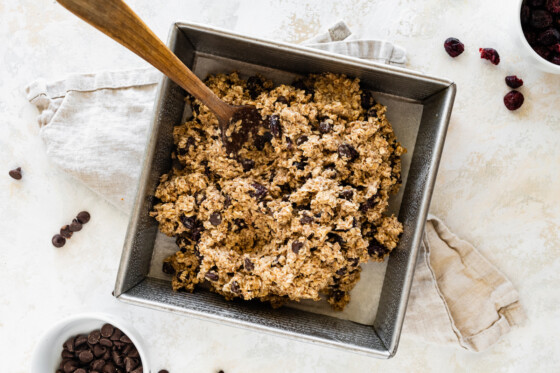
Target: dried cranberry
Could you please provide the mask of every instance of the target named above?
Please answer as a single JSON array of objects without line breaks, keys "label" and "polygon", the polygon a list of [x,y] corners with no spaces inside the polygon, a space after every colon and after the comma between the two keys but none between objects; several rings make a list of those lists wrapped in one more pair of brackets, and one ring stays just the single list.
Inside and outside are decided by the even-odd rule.
[{"label": "dried cranberry", "polygon": [[544,46],[552,45],[560,41],[560,32],[554,28],[550,28],[540,33],[537,40],[539,44],[546,45]]},{"label": "dried cranberry", "polygon": [[546,9],[550,12],[557,15],[560,14],[560,0],[547,0],[546,3]]},{"label": "dried cranberry", "polygon": [[556,43],[556,44],[550,47],[551,51],[556,52],[556,53],[560,54],[560,43]]},{"label": "dried cranberry", "polygon": [[524,30],[523,32],[526,39],[530,45],[535,45],[537,42],[537,33],[533,30]]},{"label": "dried cranberry", "polygon": [[534,10],[532,13],[530,21],[530,25],[535,28],[539,28],[540,29],[548,27],[553,23],[553,18],[551,14],[547,11],[545,10]]},{"label": "dried cranberry", "polygon": [[451,37],[447,39],[446,39],[444,43],[444,46],[445,50],[448,54],[450,56],[454,58],[458,56],[464,52],[464,45],[460,40],[456,38]]},{"label": "dried cranberry", "polygon": [[282,134],[282,129],[280,123],[279,115],[275,114],[274,114],[269,117],[270,130],[273,136],[277,138],[280,138]]},{"label": "dried cranberry", "polygon": [[508,86],[514,89],[521,87],[523,84],[523,80],[519,78],[515,75],[510,75],[512,76],[506,76],[505,81]]},{"label": "dried cranberry", "polygon": [[529,7],[525,5],[521,8],[521,21],[523,25],[527,24],[530,20],[531,15],[531,11]]},{"label": "dried cranberry", "polygon": [[515,110],[519,109],[522,105],[524,101],[524,97],[520,92],[513,90],[506,94],[504,98],[504,103],[507,108],[512,111]]},{"label": "dried cranberry", "polygon": [[479,48],[479,51],[481,55],[481,58],[484,59],[489,60],[492,64],[497,65],[499,64],[500,60],[499,54],[498,53],[495,49],[491,48]]},{"label": "dried cranberry", "polygon": [[533,46],[533,50],[543,58],[546,59],[548,59],[550,52],[548,48],[544,46],[542,46],[536,45],[538,46]]}]

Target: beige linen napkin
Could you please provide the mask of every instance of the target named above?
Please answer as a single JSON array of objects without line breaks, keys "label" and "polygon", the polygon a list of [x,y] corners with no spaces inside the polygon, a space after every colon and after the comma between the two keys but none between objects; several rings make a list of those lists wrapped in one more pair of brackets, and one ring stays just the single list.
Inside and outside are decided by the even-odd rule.
[{"label": "beige linen napkin", "polygon": [[[48,155],[53,162],[124,212],[130,213],[146,142],[146,133],[151,117],[156,88],[161,75],[153,68],[128,71],[78,75],[73,75],[64,80],[51,83],[41,79],[30,84],[26,89],[28,100],[39,109],[40,134],[46,145]],[[439,219],[430,216],[427,222],[416,269],[403,332],[429,342],[455,345],[474,351],[480,351],[492,345],[514,325],[521,323],[526,318],[519,302],[518,293],[510,282],[471,245],[452,234]],[[308,46],[392,64],[404,65],[407,56],[403,49],[385,41],[354,38],[347,26],[341,21],[326,32],[308,41]]]}]

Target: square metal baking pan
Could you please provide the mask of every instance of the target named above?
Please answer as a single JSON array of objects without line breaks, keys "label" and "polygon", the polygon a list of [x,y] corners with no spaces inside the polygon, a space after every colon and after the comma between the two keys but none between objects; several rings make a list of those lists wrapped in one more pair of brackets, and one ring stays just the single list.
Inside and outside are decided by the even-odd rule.
[{"label": "square metal baking pan", "polygon": [[244,327],[383,358],[391,358],[396,352],[414,271],[418,248],[421,240],[456,90],[455,85],[449,81],[398,68],[294,45],[253,38],[206,26],[187,23],[177,23],[172,26],[168,44],[175,54],[201,78],[210,73],[238,71],[245,76],[258,72],[266,76],[273,75],[285,80],[297,75],[326,72],[341,73],[360,78],[363,86],[375,92],[375,97],[398,115],[401,105],[415,105],[420,108],[414,119],[401,115],[398,136],[413,139],[408,156],[401,194],[396,204],[399,219],[404,225],[404,232],[398,246],[389,257],[374,324],[366,325],[338,318],[286,307],[274,310],[269,305],[258,302],[226,301],[220,296],[202,289],[191,294],[173,292],[169,282],[148,275],[158,228],[157,222],[148,215],[155,202],[154,193],[160,176],[171,168],[171,153],[173,149],[172,127],[181,123],[189,112],[185,107],[186,92],[165,77],[160,83],[141,176],[124,246],[114,293],[117,298],[126,302]]}]

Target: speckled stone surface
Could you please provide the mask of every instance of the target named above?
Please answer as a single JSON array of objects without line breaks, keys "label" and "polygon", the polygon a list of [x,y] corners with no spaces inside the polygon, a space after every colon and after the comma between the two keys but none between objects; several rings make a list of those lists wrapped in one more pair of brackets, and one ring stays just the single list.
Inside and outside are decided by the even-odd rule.
[{"label": "speckled stone surface", "polygon": [[[525,62],[517,51],[509,16],[516,0],[481,1],[401,0],[308,1],[286,0],[264,1],[164,1],[136,0],[128,2],[164,40],[172,22],[178,20],[201,22],[255,36],[294,42],[302,41],[340,19],[346,20],[354,31],[393,41],[409,50],[410,68],[455,80],[459,87],[431,210],[445,220],[452,230],[478,247],[490,261],[498,266],[518,287],[529,321],[505,337],[488,351],[476,354],[455,348],[420,343],[404,332],[396,358],[384,361],[120,303],[111,296],[128,218],[50,164],[38,134],[35,109],[24,99],[23,87],[36,77],[61,78],[67,73],[122,69],[144,66],[142,60],[74,17],[52,0],[0,1],[0,291],[0,342],[1,372],[29,372],[29,361],[38,335],[60,318],[82,311],[106,311],[128,319],[145,338],[152,358],[152,372],[165,367],[171,372],[216,372],[223,368],[226,373],[257,372],[423,372],[442,371],[497,372],[556,371],[560,365],[558,331],[560,327],[560,179],[560,76],[540,73]],[[49,243],[53,234],[83,208],[91,212],[92,219],[63,249],[56,249]],[[503,77],[515,73],[524,79],[525,106],[512,114],[503,106],[502,97],[508,91]],[[466,45],[466,52],[454,61],[445,54],[442,43],[449,36],[459,37]],[[497,67],[479,59],[478,47],[496,47],[503,61]],[[23,180],[13,181],[7,171],[18,166],[23,168]]]}]

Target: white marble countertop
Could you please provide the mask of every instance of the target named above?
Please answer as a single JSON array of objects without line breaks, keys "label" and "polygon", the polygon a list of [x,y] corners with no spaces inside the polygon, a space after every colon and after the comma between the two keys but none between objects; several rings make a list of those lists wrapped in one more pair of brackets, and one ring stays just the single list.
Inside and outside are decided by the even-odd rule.
[{"label": "white marble countertop", "polygon": [[[26,102],[22,87],[39,76],[52,80],[68,73],[123,69],[145,66],[139,58],[77,19],[52,0],[0,1],[0,290],[0,358],[3,372],[27,372],[37,335],[63,317],[82,311],[107,311],[129,319],[147,341],[155,371],[164,367],[173,372],[229,373],[260,372],[426,372],[437,371],[508,372],[553,371],[560,366],[560,291],[560,138],[560,77],[534,71],[517,52],[506,11],[517,1],[366,0],[340,1],[302,1],[298,0],[236,1],[130,0],[131,7],[165,40],[172,21],[183,20],[205,23],[251,35],[292,42],[302,41],[340,19],[346,20],[354,31],[399,43],[409,51],[409,68],[455,80],[459,88],[432,204],[431,211],[444,219],[452,230],[478,247],[486,257],[507,275],[517,287],[528,317],[526,324],[514,330],[486,352],[473,354],[460,349],[420,343],[403,333],[397,355],[389,362],[226,326],[123,304],[111,296],[128,218],[54,167],[47,158],[38,131],[35,109]],[[83,208],[91,211],[92,221],[62,249],[54,249],[49,240],[61,225]],[[525,105],[517,112],[508,112],[501,101],[507,90],[503,78],[514,73],[524,78]],[[458,37],[466,44],[466,52],[454,61],[446,55],[441,45],[448,36]],[[478,58],[478,47],[496,47],[503,60],[497,68]],[[25,178],[18,183],[6,176],[9,169],[22,166]]]}]

